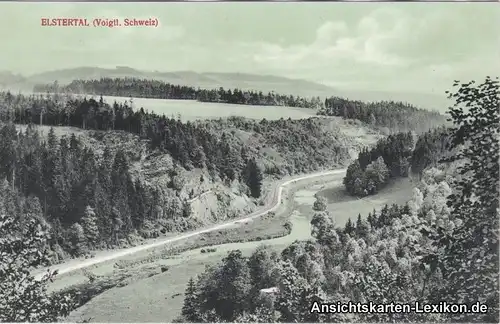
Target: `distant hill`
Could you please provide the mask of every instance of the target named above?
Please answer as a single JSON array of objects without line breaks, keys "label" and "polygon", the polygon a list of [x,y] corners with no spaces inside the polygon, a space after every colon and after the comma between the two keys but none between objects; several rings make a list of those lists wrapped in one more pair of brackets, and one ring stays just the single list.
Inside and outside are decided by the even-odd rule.
[{"label": "distant hill", "polygon": [[0,88],[6,88],[14,86],[18,84],[21,84],[26,83],[27,79],[24,77],[20,75],[15,74],[9,71],[0,71]]},{"label": "distant hill", "polygon": [[0,87],[18,91],[32,91],[33,85],[51,83],[57,80],[60,84],[67,84],[76,79],[90,80],[104,77],[115,78],[131,77],[153,79],[159,80],[173,84],[212,89],[220,87],[231,89],[238,88],[242,90],[250,90],[261,91],[266,93],[272,91],[287,95],[291,94],[305,97],[318,96],[323,100],[327,97],[338,96],[364,101],[376,101],[385,100],[404,101],[425,109],[434,109],[442,112],[447,109],[447,101],[443,93],[442,96],[430,94],[391,92],[365,91],[349,91],[336,89],[322,84],[310,81],[269,75],[260,75],[241,73],[199,73],[191,71],[162,72],[156,71],[143,71],[124,66],[119,66],[113,69],[94,67],[82,67],[49,71],[27,76],[22,76],[7,72],[0,72]]}]

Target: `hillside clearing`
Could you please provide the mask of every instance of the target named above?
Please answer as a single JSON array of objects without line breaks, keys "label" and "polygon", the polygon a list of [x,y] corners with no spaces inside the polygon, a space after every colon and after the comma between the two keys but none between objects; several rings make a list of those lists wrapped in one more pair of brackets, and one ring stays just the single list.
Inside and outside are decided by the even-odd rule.
[{"label": "hillside clearing", "polygon": [[408,178],[399,178],[394,180],[385,188],[375,195],[368,196],[361,199],[354,198],[346,193],[344,186],[340,183],[336,186],[331,186],[318,192],[318,195],[326,198],[328,202],[327,210],[335,217],[336,224],[340,226],[344,226],[350,217],[352,221],[355,221],[359,213],[363,217],[365,217],[374,210],[378,210],[386,204],[390,205],[395,204],[403,205],[411,198],[414,185]]},{"label": "hillside clearing", "polygon": [[[144,110],[169,117],[178,118],[185,122],[189,121],[210,119],[225,118],[233,116],[237,116],[259,120],[263,119],[272,120],[277,120],[281,118],[302,119],[316,116],[316,110],[305,108],[298,108],[283,106],[244,105],[221,103],[200,102],[195,100],[153,99],[155,98],[138,98],[111,96],[102,96],[105,102],[112,104],[115,101],[119,103],[127,102],[131,103],[133,109],[137,110],[142,107]],[[94,98],[98,100],[100,96],[82,94],[76,95],[73,96],[80,97]],[[37,95],[45,95],[47,94],[35,93]]]}]

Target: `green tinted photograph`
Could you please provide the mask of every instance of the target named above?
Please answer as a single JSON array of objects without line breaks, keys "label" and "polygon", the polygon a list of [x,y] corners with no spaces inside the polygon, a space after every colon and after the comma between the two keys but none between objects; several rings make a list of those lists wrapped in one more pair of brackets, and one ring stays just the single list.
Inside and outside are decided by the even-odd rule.
[{"label": "green tinted photograph", "polygon": [[499,213],[499,145],[500,7],[495,3],[340,3],[326,2],[102,3],[50,3],[0,2],[0,196],[0,322],[152,323],[165,322],[202,323],[409,323],[499,323],[498,217]]}]

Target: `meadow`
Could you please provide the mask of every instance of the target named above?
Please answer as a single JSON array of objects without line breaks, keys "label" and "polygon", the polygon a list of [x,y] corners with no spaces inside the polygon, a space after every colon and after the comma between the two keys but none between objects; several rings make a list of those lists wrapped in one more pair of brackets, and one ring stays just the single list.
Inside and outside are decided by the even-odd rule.
[{"label": "meadow", "polygon": [[[316,111],[311,109],[276,106],[262,106],[199,102],[194,100],[170,100],[142,98],[133,98],[132,100],[134,109],[139,109],[142,107],[146,110],[160,115],[164,114],[168,117],[179,117],[183,121],[203,119],[211,119],[238,116],[259,120],[264,118],[270,120],[276,120],[282,118],[302,119],[316,116]],[[108,103],[129,101],[131,99],[125,97],[103,96],[103,99]]]}]

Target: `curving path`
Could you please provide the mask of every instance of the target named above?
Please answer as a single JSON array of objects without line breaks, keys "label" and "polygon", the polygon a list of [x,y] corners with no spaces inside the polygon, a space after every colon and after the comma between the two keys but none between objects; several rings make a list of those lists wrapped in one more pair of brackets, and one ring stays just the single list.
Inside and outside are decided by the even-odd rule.
[{"label": "curving path", "polygon": [[[339,169],[337,170],[323,171],[294,177],[288,180],[282,180],[273,184],[271,191],[266,198],[265,205],[258,210],[242,218],[234,219],[230,221],[199,230],[173,237],[165,238],[155,242],[134,247],[111,251],[109,254],[95,257],[90,259],[82,260],[76,263],[71,261],[51,267],[58,270],[59,275],[81,269],[128,255],[181,240],[191,237],[229,227],[241,222],[247,221],[277,210],[282,202],[282,193],[284,187],[293,183],[318,177],[322,177],[332,175],[345,173],[347,169]],[[38,280],[41,279],[46,272],[46,269],[37,271],[34,277]],[[207,191],[197,197],[190,200],[192,202],[211,191]]]}]

